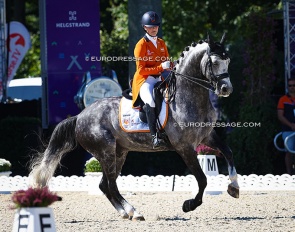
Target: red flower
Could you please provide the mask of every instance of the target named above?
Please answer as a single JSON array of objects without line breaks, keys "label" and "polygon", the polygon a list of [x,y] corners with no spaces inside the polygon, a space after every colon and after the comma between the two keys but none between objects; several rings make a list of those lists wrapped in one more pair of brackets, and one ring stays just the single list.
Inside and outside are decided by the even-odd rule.
[{"label": "red flower", "polygon": [[29,188],[26,190],[20,190],[16,192],[12,195],[12,200],[15,205],[15,206],[11,208],[33,207],[46,207],[56,201],[60,201],[62,199],[54,193],[50,192],[47,186],[44,188]]},{"label": "red flower", "polygon": [[219,153],[218,151],[207,146],[202,144],[201,144],[197,146],[196,151],[198,155],[217,155],[218,157]]}]

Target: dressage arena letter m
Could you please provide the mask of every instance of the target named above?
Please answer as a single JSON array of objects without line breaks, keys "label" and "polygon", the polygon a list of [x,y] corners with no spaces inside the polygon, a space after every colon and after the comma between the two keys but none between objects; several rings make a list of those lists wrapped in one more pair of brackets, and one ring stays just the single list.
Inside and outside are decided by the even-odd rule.
[{"label": "dressage arena letter m", "polygon": [[197,158],[202,169],[206,176],[207,175],[214,175],[214,176],[219,174],[218,169],[217,161],[215,156],[213,155],[201,155],[197,157]]},{"label": "dressage arena letter m", "polygon": [[217,163],[216,165],[216,159],[211,159],[207,158],[208,167],[208,171],[216,171],[217,170],[216,167]]}]

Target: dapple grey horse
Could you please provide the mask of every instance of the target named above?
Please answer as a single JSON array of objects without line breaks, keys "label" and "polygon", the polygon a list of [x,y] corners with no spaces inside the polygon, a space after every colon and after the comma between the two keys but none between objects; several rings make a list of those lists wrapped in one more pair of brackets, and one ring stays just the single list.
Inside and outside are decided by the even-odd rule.
[{"label": "dapple grey horse", "polygon": [[[196,156],[196,147],[201,143],[219,151],[226,159],[228,164],[229,178],[231,182],[228,187],[228,193],[235,198],[239,198],[239,187],[232,153],[228,146],[221,141],[215,132],[213,127],[216,120],[216,114],[209,97],[209,91],[213,91],[219,96],[228,97],[233,89],[230,80],[228,69],[230,60],[224,47],[225,34],[219,42],[215,42],[208,36],[207,41],[201,41],[185,48],[165,83],[168,86],[164,94],[170,99],[168,109],[169,116],[164,130],[170,145],[162,150],[174,150],[180,155],[198,182],[199,189],[195,198],[187,200],[183,203],[183,212],[193,211],[202,204],[202,197],[207,184],[206,176],[202,170]],[[139,213],[136,209],[123,198],[118,189],[116,182],[129,151],[153,152],[150,133],[129,133],[122,130],[118,120],[120,97],[99,99],[76,116],[66,119],[58,124],[53,132],[46,150],[32,162],[32,170],[30,174],[31,185],[35,187],[42,187],[47,185],[64,155],[75,148],[78,143],[87,151],[99,160],[103,169],[103,176],[99,186],[101,190],[122,217],[134,220],[144,220],[144,216]],[[202,121],[206,126],[196,128]]]}]

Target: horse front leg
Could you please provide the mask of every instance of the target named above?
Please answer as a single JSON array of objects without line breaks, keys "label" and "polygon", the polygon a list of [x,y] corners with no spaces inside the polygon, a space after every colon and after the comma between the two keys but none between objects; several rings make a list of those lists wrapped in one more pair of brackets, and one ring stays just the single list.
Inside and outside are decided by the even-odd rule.
[{"label": "horse front leg", "polygon": [[182,158],[191,172],[195,177],[197,181],[199,189],[198,193],[194,199],[190,199],[185,201],[182,208],[184,212],[187,212],[195,210],[196,208],[202,204],[202,200],[205,188],[206,188],[207,184],[207,178],[202,169],[198,161],[197,156],[194,150],[192,149],[187,149],[184,151],[177,151],[178,153]]},{"label": "horse front leg", "polygon": [[221,152],[221,153],[225,158],[227,162],[228,168],[229,178],[231,182],[228,186],[228,190],[227,191],[229,195],[235,198],[239,198],[239,191],[238,178],[236,170],[234,163],[233,154],[230,148],[224,143],[221,140],[214,130],[213,129],[209,137],[207,138],[201,142],[203,144],[208,146]]}]

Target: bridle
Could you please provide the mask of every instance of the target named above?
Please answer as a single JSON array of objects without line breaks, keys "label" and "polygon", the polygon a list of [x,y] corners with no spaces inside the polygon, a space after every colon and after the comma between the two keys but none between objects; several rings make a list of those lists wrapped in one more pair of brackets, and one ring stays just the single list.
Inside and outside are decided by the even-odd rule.
[{"label": "bridle", "polygon": [[[230,76],[228,72],[224,73],[223,73],[216,75],[213,73],[212,62],[211,56],[216,56],[223,60],[229,59],[229,57],[226,52],[222,52],[216,53],[218,52],[212,52],[211,53],[210,48],[208,45],[207,52],[206,51],[208,58],[206,65],[205,72],[206,74],[207,68],[209,65],[210,78],[212,83],[212,79],[216,84],[221,80],[227,78],[231,77]],[[205,75],[203,74],[202,74],[203,76]]]},{"label": "bridle", "polygon": [[[218,82],[223,79],[231,77],[230,76],[228,72],[216,75],[214,74],[213,69],[213,63],[211,57],[213,55],[218,57],[223,60],[227,59],[229,58],[226,53],[219,54],[214,52],[210,52],[210,48],[209,45],[206,53],[208,57],[205,68],[205,75],[209,66],[210,81],[192,76],[179,73],[174,70],[171,70],[172,73],[177,76],[177,75],[182,77],[187,80],[196,84],[206,89],[207,90],[214,92],[216,88]],[[206,76],[202,73],[202,69],[201,72],[201,76],[204,77]],[[207,85],[209,86],[207,86],[203,85],[203,83]]]},{"label": "bridle", "polygon": [[[163,87],[161,84],[166,83],[168,87],[167,90],[168,97],[166,101],[168,103],[172,102],[174,99],[176,92],[176,76],[179,76],[185,79],[202,87],[207,90],[214,92],[215,92],[216,89],[219,81],[223,80],[221,79],[229,78],[230,76],[228,72],[215,75],[213,71],[213,63],[211,57],[213,55],[218,57],[223,60],[225,60],[229,58],[226,52],[222,49],[222,51],[220,52],[211,51],[210,46],[208,46],[206,53],[208,57],[205,68],[205,74],[202,73],[202,68],[201,71],[201,76],[204,78],[200,78],[180,73],[176,71],[176,67],[175,66],[173,70],[171,70],[169,74],[165,79],[158,87],[159,88]],[[208,67],[209,68],[210,80],[205,79],[205,75],[207,72]]]}]

